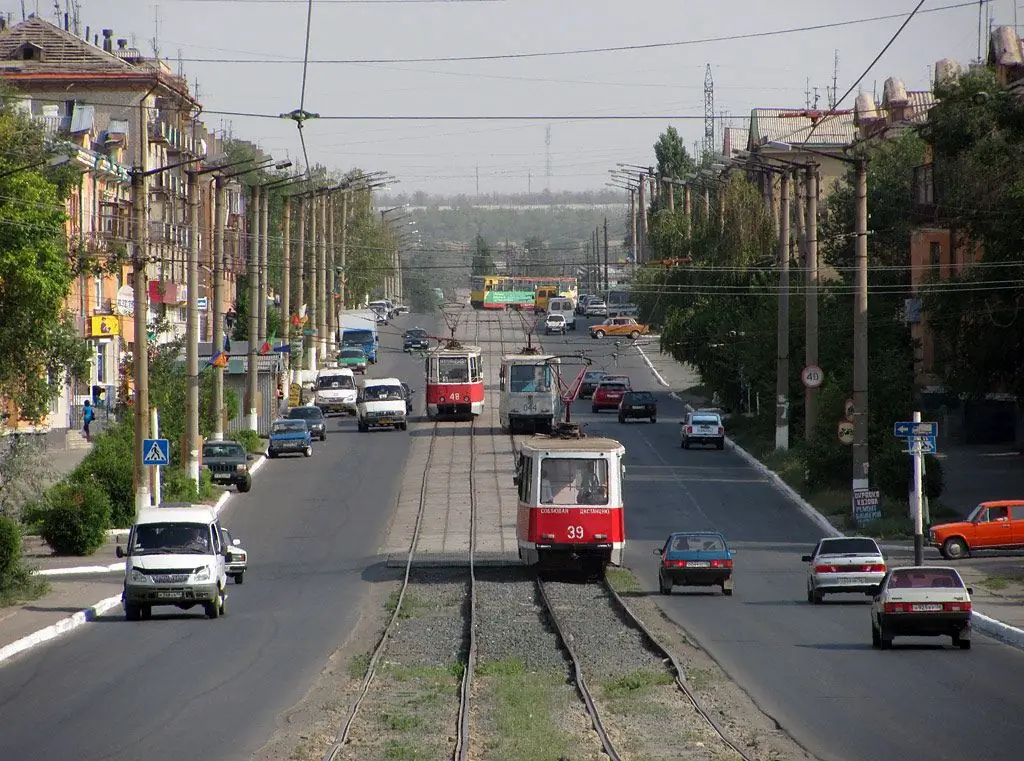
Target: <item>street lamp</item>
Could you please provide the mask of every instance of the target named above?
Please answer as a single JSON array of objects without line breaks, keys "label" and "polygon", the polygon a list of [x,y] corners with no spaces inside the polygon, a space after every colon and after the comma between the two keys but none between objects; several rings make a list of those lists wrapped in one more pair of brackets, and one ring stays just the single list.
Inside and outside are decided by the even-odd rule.
[{"label": "street lamp", "polygon": [[[867,159],[862,156],[852,158],[799,147],[809,153],[835,159],[855,167],[855,193],[856,197],[855,218],[855,283],[853,357],[853,407],[854,439],[852,447],[852,473],[851,486],[854,493],[868,490],[870,485],[869,470],[869,453],[868,340],[867,309],[868,305],[867,198]],[[812,203],[817,197],[816,175],[807,191]],[[767,146],[781,150],[792,150],[793,146],[787,143],[770,142]],[[808,241],[812,239],[812,231],[807,229]],[[809,208],[807,221],[811,222],[811,209]],[[921,532],[915,531],[915,538],[919,537]]]}]

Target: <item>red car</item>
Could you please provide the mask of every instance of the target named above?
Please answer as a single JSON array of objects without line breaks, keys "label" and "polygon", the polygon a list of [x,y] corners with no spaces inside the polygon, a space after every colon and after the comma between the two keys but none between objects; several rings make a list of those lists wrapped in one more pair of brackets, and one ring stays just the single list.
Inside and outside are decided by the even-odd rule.
[{"label": "red car", "polygon": [[604,409],[613,409],[617,410],[624,394],[630,390],[629,384],[621,380],[612,380],[602,379],[595,389],[592,399],[592,412],[597,413]]}]

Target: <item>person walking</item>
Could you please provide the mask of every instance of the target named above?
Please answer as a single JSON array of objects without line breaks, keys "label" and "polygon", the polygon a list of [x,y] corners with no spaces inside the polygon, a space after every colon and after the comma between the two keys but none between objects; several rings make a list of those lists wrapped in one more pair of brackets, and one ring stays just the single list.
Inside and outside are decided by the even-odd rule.
[{"label": "person walking", "polygon": [[83,432],[86,440],[91,442],[90,431],[90,425],[95,416],[94,408],[89,400],[84,401],[83,416]]}]

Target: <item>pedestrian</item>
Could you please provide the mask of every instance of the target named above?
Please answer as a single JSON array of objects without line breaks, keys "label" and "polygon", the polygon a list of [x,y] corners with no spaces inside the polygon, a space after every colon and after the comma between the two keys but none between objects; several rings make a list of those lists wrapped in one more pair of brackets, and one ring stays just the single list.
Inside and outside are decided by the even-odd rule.
[{"label": "pedestrian", "polygon": [[95,416],[94,408],[89,400],[84,401],[83,416],[83,432],[87,441],[91,441],[90,434],[90,425]]}]

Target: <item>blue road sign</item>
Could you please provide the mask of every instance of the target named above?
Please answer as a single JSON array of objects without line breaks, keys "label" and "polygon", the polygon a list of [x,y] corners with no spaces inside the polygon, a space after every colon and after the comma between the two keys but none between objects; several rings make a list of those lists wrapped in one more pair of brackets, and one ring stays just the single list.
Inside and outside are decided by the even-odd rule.
[{"label": "blue road sign", "polygon": [[937,451],[937,442],[936,437],[920,437],[908,438],[907,443],[908,447],[905,452],[912,455],[921,454],[935,454]]},{"label": "blue road sign", "polygon": [[143,444],[144,460],[144,465],[151,466],[165,466],[169,465],[169,441],[165,439],[145,439]]},{"label": "blue road sign", "polygon": [[937,422],[925,422],[902,421],[894,423],[893,435],[900,438],[923,438],[927,437],[934,438],[937,436]]},{"label": "blue road sign", "polygon": [[197,300],[197,309],[200,311],[207,311],[209,302],[208,297],[198,297]]}]

